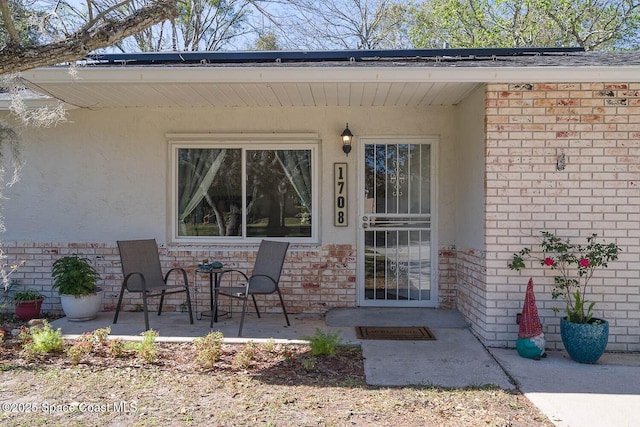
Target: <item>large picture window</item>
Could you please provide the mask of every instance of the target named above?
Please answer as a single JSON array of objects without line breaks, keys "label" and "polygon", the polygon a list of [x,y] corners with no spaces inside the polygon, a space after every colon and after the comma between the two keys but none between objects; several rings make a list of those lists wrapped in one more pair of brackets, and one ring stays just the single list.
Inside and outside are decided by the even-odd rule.
[{"label": "large picture window", "polygon": [[173,238],[177,241],[235,240],[270,237],[304,241],[316,241],[315,223],[318,217],[314,214],[315,180],[315,144],[212,144],[172,144],[172,160],[174,169],[172,215]]}]

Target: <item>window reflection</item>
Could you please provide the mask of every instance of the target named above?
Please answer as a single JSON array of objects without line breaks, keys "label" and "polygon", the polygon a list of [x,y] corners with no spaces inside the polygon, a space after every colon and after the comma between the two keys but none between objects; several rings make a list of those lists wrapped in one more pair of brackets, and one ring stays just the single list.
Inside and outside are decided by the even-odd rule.
[{"label": "window reflection", "polygon": [[[253,150],[237,148],[180,148],[178,152],[178,236],[226,236],[253,237],[312,237],[312,151],[307,149],[295,150]],[[242,180],[246,183],[246,193],[243,198]],[[246,176],[242,177],[243,163]]]}]

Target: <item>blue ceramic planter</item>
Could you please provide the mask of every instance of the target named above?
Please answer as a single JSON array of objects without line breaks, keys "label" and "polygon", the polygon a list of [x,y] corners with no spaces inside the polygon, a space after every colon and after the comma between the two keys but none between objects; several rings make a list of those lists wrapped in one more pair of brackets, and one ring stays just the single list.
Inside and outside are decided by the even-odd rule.
[{"label": "blue ceramic planter", "polygon": [[604,352],[608,341],[609,329],[609,325],[607,321],[600,319],[592,318],[592,323],[582,324],[569,322],[563,317],[560,324],[561,336],[565,348],[570,357],[577,362],[591,364],[597,362]]}]

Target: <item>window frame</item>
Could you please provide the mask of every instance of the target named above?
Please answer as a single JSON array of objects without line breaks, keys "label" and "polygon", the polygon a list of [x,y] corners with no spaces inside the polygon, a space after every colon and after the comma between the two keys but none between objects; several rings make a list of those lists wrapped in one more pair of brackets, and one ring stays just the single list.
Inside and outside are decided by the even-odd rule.
[{"label": "window frame", "polygon": [[[246,210],[246,150],[311,150],[312,202],[311,237],[266,237],[275,240],[281,240],[296,243],[318,243],[320,239],[319,235],[320,209],[319,203],[320,199],[319,175],[320,163],[320,140],[316,133],[297,133],[295,134],[167,134],[168,148],[168,161],[169,179],[167,184],[169,193],[167,211],[167,221],[168,235],[172,243],[197,244],[228,243],[249,243],[253,244],[261,241],[264,237],[247,237]],[[219,148],[241,149],[242,163],[241,173],[242,187],[243,218],[242,223],[242,236],[179,236],[178,227],[178,211],[177,207],[178,195],[178,150],[190,148],[198,149]]]}]

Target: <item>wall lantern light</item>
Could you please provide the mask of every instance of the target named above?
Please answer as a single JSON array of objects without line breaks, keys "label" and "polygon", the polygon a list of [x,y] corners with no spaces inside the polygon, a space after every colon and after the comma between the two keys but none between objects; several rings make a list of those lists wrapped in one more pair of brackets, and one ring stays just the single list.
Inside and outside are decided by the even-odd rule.
[{"label": "wall lantern light", "polygon": [[345,128],[341,135],[342,144],[342,149],[344,153],[348,156],[348,155],[351,151],[352,147],[351,145],[353,137],[353,133],[349,130],[348,123],[347,123]]}]

